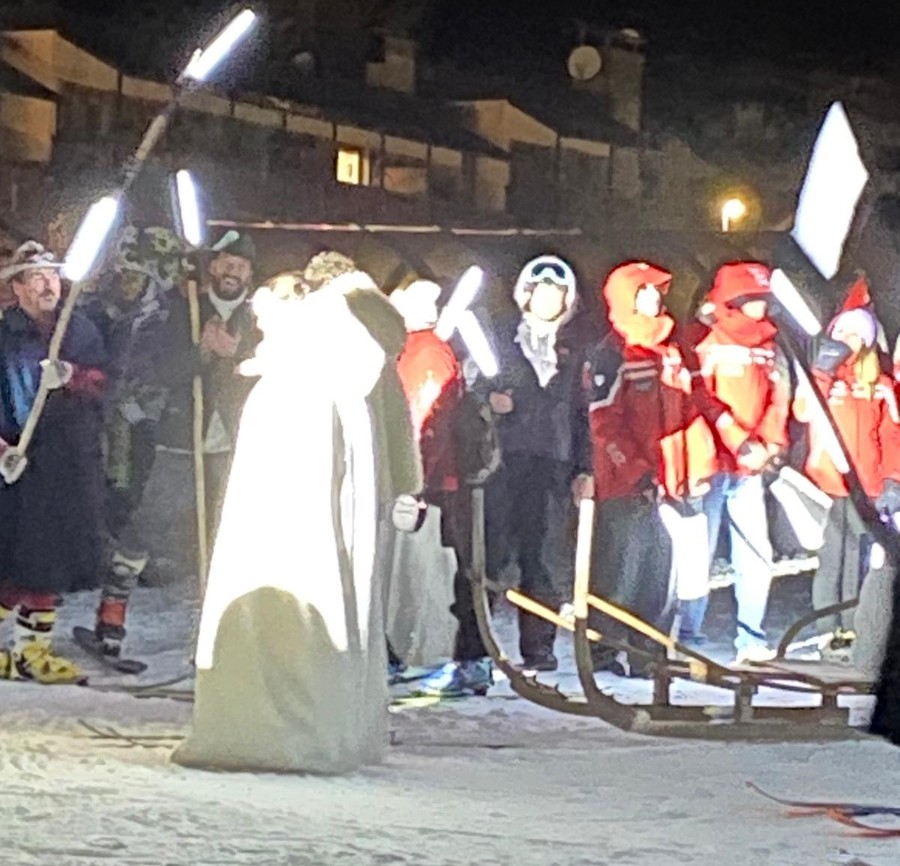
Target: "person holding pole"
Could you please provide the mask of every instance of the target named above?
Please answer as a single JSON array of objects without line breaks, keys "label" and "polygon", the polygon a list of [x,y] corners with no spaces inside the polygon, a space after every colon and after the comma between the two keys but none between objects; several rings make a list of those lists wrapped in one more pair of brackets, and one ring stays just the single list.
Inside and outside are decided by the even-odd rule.
[{"label": "person holding pole", "polygon": [[[241,411],[254,380],[240,375],[238,370],[242,362],[252,357],[261,337],[251,305],[256,254],[252,238],[230,230],[211,249],[212,257],[207,264],[200,284],[195,311],[192,315],[190,297],[173,304],[171,319],[174,345],[178,348],[172,353],[169,376],[185,407],[202,405],[202,456],[204,467],[205,501],[198,506],[206,511],[207,546],[212,547],[230,467],[233,444]],[[202,391],[198,402],[194,378],[198,371]],[[186,421],[193,418],[193,412],[187,412],[182,416]],[[192,330],[199,331],[199,340],[195,341]]]},{"label": "person holding pole", "polygon": [[[57,324],[62,288],[59,263],[39,244],[31,240],[20,247],[0,275],[10,283],[17,301],[0,320],[0,567],[0,620],[16,614],[12,645],[0,651],[0,678],[45,683],[76,682],[82,675],[76,663],[57,654],[51,646],[61,594],[96,580],[104,550],[103,521],[104,494],[101,443],[102,403],[107,355],[99,330],[79,311],[72,312],[57,360],[49,361],[51,337]],[[45,416],[26,453],[20,439],[42,384],[47,394]]]}]

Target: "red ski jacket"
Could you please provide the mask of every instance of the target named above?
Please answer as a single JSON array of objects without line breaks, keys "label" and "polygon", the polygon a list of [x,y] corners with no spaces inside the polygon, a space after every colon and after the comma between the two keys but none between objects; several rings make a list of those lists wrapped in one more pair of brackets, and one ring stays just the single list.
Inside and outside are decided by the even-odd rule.
[{"label": "red ski jacket", "polygon": [[672,276],[661,268],[645,263],[633,263],[620,266],[611,273],[603,288],[613,332],[601,345],[590,364],[591,390],[590,418],[596,498],[602,501],[637,494],[652,484],[662,485],[667,495],[678,499],[703,492],[706,483],[716,470],[716,449],[711,427],[725,411],[725,407],[708,397],[702,386],[697,390],[698,371],[692,371],[683,351],[671,338],[675,322],[666,312],[654,318],[635,311],[636,297],[642,286],[652,286],[665,295]]},{"label": "red ski jacket", "polygon": [[[900,482],[900,416],[892,379],[881,373],[873,383],[861,382],[852,363],[845,363],[833,377],[814,371],[815,385],[826,399],[829,410],[866,494],[875,499],[881,494],[886,480],[891,479]],[[831,497],[845,497],[849,495],[845,480],[827,452],[827,438],[819,427],[809,424],[809,454],[806,464],[806,475]],[[813,416],[809,403],[810,395],[799,392],[794,402],[794,412],[799,421],[811,422]]]},{"label": "red ski jacket", "polygon": [[[755,296],[766,297],[769,293],[769,268],[753,261],[724,265],[718,272],[707,300],[714,320],[707,336],[696,346],[707,389],[728,407],[737,425],[748,435],[775,450],[788,445],[788,420],[790,409],[790,377],[786,359],[773,340],[777,330],[769,320],[757,321],[745,316],[735,302]],[[720,470],[742,473],[746,471],[737,467],[733,443],[720,438],[718,452]]]},{"label": "red ski jacket", "polygon": [[460,365],[452,349],[435,335],[433,329],[410,332],[397,362],[397,369],[408,403],[422,458],[426,492],[452,492],[458,489],[453,430],[455,412],[463,392],[463,381]]}]

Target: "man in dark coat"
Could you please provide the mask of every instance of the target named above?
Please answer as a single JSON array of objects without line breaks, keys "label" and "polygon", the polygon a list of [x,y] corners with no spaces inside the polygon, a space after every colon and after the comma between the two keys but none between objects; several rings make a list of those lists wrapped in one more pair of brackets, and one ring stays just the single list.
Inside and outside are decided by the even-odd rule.
[{"label": "man in dark coat", "polygon": [[[229,230],[212,248],[213,258],[209,261],[199,299],[201,332],[199,362],[202,379],[204,404],[204,454],[209,544],[212,548],[230,466],[231,454],[243,405],[256,379],[239,375],[238,369],[243,361],[252,358],[261,337],[250,303],[254,288],[255,247],[250,237]],[[172,304],[171,317],[174,347],[168,378],[177,394],[172,399],[190,407],[190,386],[198,361],[191,339],[189,306],[185,299]],[[189,407],[183,414],[186,429],[191,415]],[[183,444],[187,445],[191,438],[185,435]]]},{"label": "man in dark coat", "polygon": [[[96,289],[81,296],[83,310],[100,329],[109,354],[108,383],[105,399],[106,479],[106,526],[110,539],[110,559],[101,575],[102,589],[94,630],[96,649],[110,656],[119,657],[124,639],[127,603],[150,558],[139,509],[155,462],[160,422],[170,399],[165,374],[172,349],[170,315],[182,271],[182,244],[170,230],[159,227],[138,228],[129,225],[121,234],[109,268],[100,277]],[[83,630],[77,630],[82,646],[87,638]]]},{"label": "man in dark coat", "polygon": [[[13,645],[0,653],[0,678],[34,680],[46,683],[74,681],[81,677],[76,664],[53,653],[51,642],[60,594],[96,579],[104,553],[103,516],[104,489],[101,438],[105,351],[100,332],[78,312],[72,316],[57,363],[46,362],[50,340],[57,322],[61,291],[60,266],[42,246],[30,241],[18,249],[0,277],[9,281],[17,301],[0,319],[0,551],[0,620],[16,612]],[[42,377],[50,391],[44,412],[26,458],[16,445],[35,400]]]}]

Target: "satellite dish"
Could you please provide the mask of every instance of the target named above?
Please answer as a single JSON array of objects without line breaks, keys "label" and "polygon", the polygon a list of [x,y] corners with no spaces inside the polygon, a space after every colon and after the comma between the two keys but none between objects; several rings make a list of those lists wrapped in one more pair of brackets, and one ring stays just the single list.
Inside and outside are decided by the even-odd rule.
[{"label": "satellite dish", "polygon": [[317,60],[314,54],[310,51],[304,50],[293,55],[290,60],[291,65],[304,77],[311,77],[315,75],[317,67]]},{"label": "satellite dish", "polygon": [[569,57],[567,65],[569,74],[575,81],[589,81],[598,75],[602,67],[602,58],[600,53],[594,46],[583,45],[574,49]]}]

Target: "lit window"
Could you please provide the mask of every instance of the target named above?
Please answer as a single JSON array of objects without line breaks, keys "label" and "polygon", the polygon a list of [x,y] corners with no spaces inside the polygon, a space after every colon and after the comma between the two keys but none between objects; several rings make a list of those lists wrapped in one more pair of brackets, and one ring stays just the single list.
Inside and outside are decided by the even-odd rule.
[{"label": "lit window", "polygon": [[336,178],[338,182],[353,185],[368,185],[367,159],[361,150],[346,148],[340,148],[337,153],[336,170]]}]

